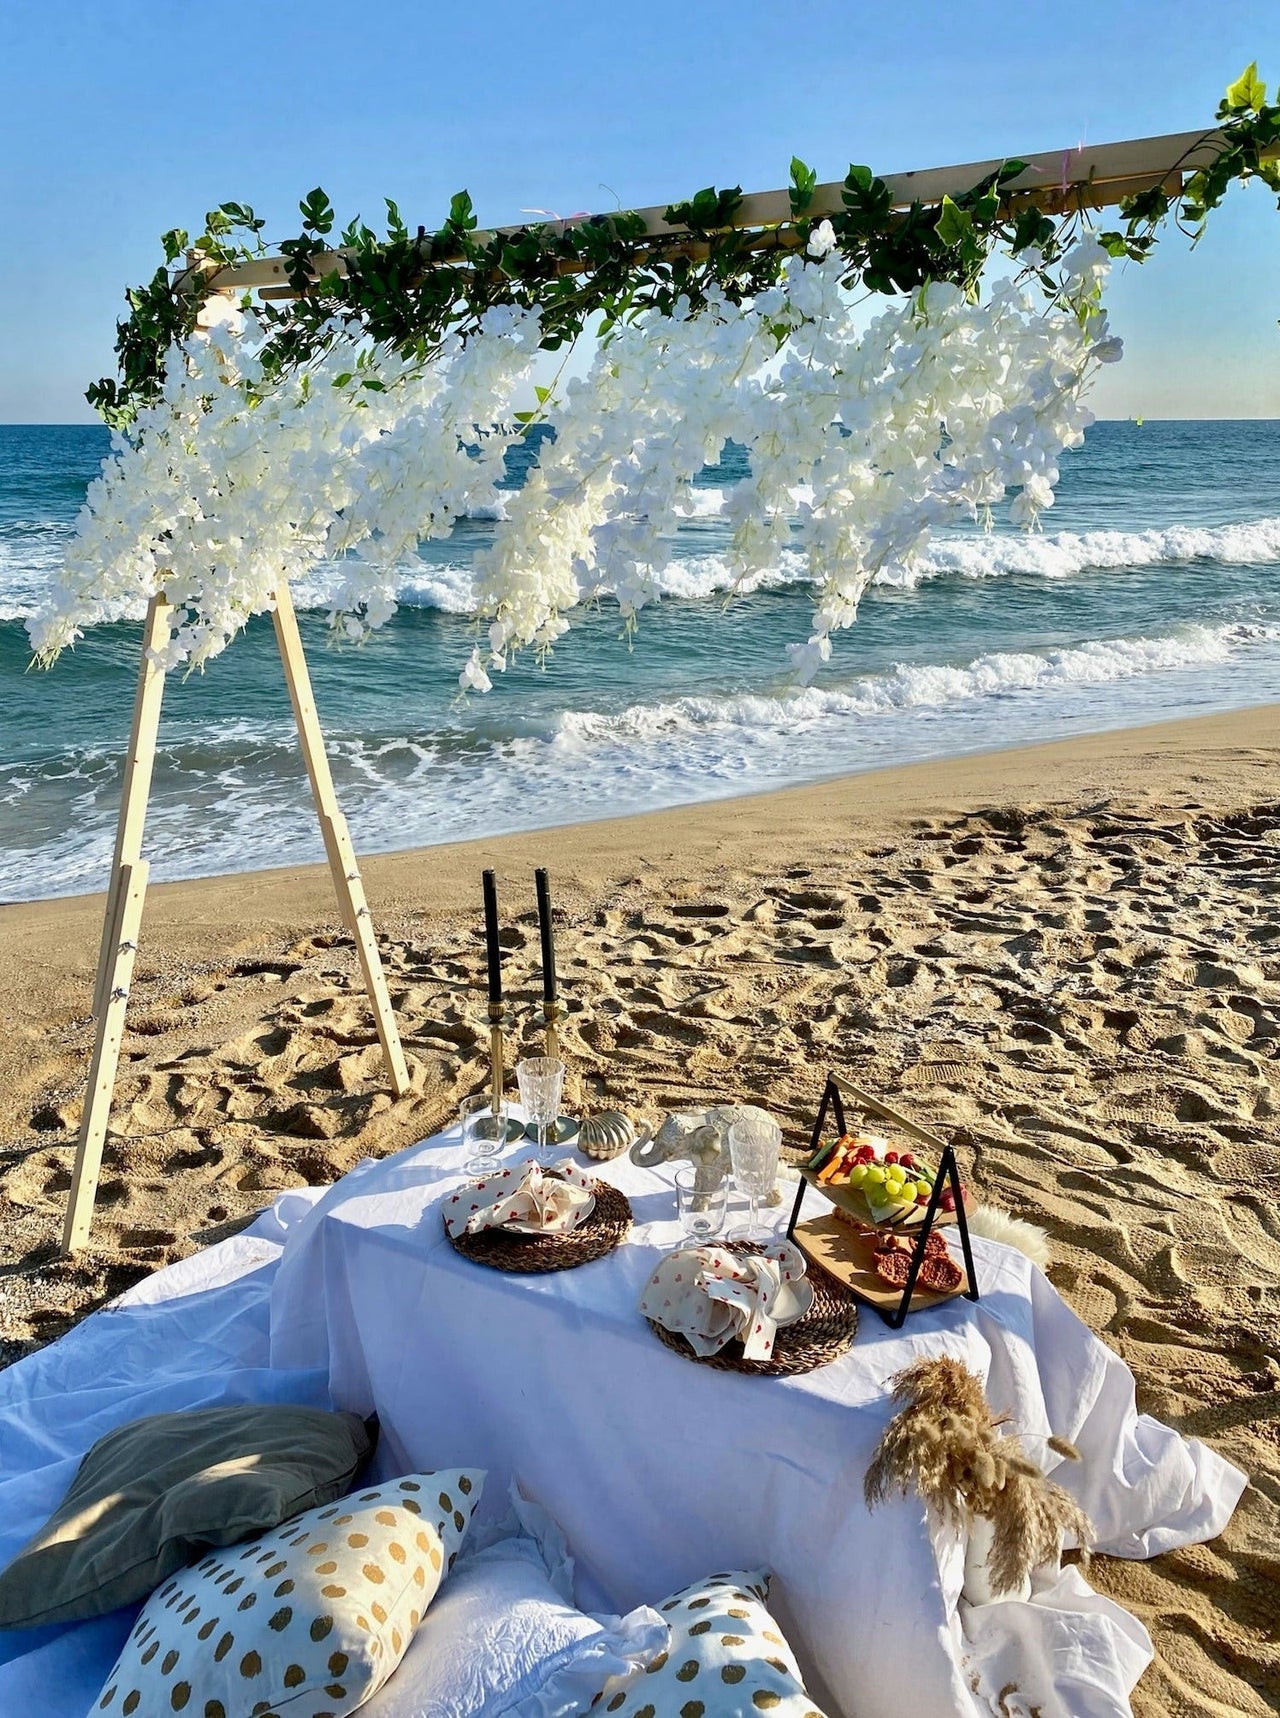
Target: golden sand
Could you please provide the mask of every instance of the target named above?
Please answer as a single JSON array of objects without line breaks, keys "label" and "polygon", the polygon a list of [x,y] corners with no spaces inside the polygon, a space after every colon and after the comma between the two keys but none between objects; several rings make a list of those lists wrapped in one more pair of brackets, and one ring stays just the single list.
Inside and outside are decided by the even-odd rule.
[{"label": "golden sand", "polygon": [[382,1090],[378,1045],[322,868],[277,871],[155,888],[150,896],[91,1251],[71,1263],[55,1256],[92,1033],[87,1011],[100,927],[101,897],[0,908],[0,1356],[14,1359],[147,1271],[226,1234],[282,1187],[332,1180],[364,1156],[395,1150],[436,1129],[484,1078],[485,1031],[479,871],[499,869],[510,990],[527,1038],[535,1033],[538,974],[532,867],[553,870],[572,1099],[649,1109],[738,1095],[768,1104],[800,1144],[828,1066],[836,1065],[930,1121],[971,1130],[968,1178],[981,1195],[1049,1229],[1057,1288],[1136,1372],[1140,1407],[1219,1448],[1253,1480],[1222,1539],[1139,1564],[1097,1558],[1090,1578],[1152,1629],[1159,1657],[1134,1697],[1139,1718],[1268,1713],[1280,1709],[1280,1372],[1275,1322],[1280,1300],[1280,707],[856,777],[721,804],[369,860],[364,870],[415,1083],[401,1102]]}]

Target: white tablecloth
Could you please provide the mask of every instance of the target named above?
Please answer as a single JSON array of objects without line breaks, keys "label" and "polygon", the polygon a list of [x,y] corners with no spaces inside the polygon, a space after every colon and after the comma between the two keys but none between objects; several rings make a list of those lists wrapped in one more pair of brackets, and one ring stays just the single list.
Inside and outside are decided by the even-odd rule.
[{"label": "white tablecloth", "polygon": [[600,1170],[631,1198],[636,1222],[628,1245],[594,1264],[546,1276],[508,1276],[460,1258],[444,1240],[439,1202],[461,1179],[461,1150],[449,1135],[384,1163],[363,1165],[328,1192],[291,1232],[271,1290],[271,1366],[327,1373],[336,1405],[381,1416],[383,1471],[468,1462],[491,1470],[485,1502],[496,1508],[513,1479],[560,1521],[578,1561],[581,1603],[622,1611],[720,1568],[770,1566],[777,1608],[815,1687],[844,1718],[940,1718],[1025,1709],[996,1700],[1010,1685],[1045,1718],[1117,1718],[1151,1651],[1144,1628],[1069,1570],[1029,1600],[971,1609],[960,1602],[961,1548],[931,1529],[916,1499],[867,1513],[861,1479],[891,1410],[885,1380],[920,1355],[954,1354],[985,1379],[990,1400],[1033,1441],[1054,1432],[1078,1444],[1084,1459],[1055,1471],[1093,1517],[1101,1550],[1138,1558],[1221,1531],[1245,1478],[1206,1447],[1136,1413],[1132,1377],[1019,1252],[974,1238],[981,1297],[915,1315],[896,1333],[865,1309],[855,1345],[841,1362],[788,1381],[745,1377],[695,1365],[659,1345],[635,1307],[658,1256],[678,1241],[670,1173],[639,1170],[624,1157]]}]

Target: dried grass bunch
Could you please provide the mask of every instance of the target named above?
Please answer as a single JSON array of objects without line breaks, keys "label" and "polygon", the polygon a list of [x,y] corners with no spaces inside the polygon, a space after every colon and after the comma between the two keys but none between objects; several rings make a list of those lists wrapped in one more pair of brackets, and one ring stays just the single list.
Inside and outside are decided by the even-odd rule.
[{"label": "dried grass bunch", "polygon": [[[1005,1420],[992,1415],[980,1380],[959,1361],[945,1358],[914,1362],[891,1380],[892,1397],[906,1404],[887,1425],[863,1484],[868,1508],[873,1508],[895,1492],[906,1495],[913,1486],[945,1525],[966,1532],[974,1517],[986,1517],[993,1525],[993,1544],[987,1564],[992,1592],[1014,1591],[1031,1571],[1058,1555],[1061,1533],[1071,1533],[1086,1552],[1093,1533],[1090,1522],[1075,1500],[1026,1454],[1017,1435],[1000,1433]],[[1077,1450],[1062,1439],[1049,1438],[1050,1448],[1070,1459],[1079,1459]]]}]

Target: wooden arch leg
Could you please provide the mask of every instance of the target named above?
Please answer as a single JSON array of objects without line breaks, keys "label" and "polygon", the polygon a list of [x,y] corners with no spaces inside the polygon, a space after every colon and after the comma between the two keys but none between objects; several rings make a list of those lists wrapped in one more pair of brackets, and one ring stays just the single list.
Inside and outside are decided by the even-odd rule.
[{"label": "wooden arch leg", "polygon": [[165,676],[152,657],[167,644],[170,632],[170,607],[159,594],[151,599],[144,628],[143,653],[122,783],[122,795],[93,1002],[97,1029],[62,1240],[64,1254],[74,1253],[88,1240],[115,1082],[149,867],[141,858],[141,845],[154,760]]},{"label": "wooden arch leg", "polygon": [[408,1094],[410,1081],[357,862],[346,821],[338,805],[292,601],[287,585],[280,585],[275,594],[275,630],[302,749],[343,921],[355,943],[392,1087],[398,1097]]}]

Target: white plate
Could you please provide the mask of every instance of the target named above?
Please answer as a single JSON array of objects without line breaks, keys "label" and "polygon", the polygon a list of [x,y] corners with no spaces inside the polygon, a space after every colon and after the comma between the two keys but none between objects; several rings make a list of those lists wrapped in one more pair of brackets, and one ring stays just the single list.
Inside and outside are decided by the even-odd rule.
[{"label": "white plate", "polygon": [[812,1307],[815,1297],[813,1285],[807,1278],[802,1277],[791,1283],[783,1283],[772,1314],[775,1324],[780,1328],[788,1325],[803,1317]]}]

